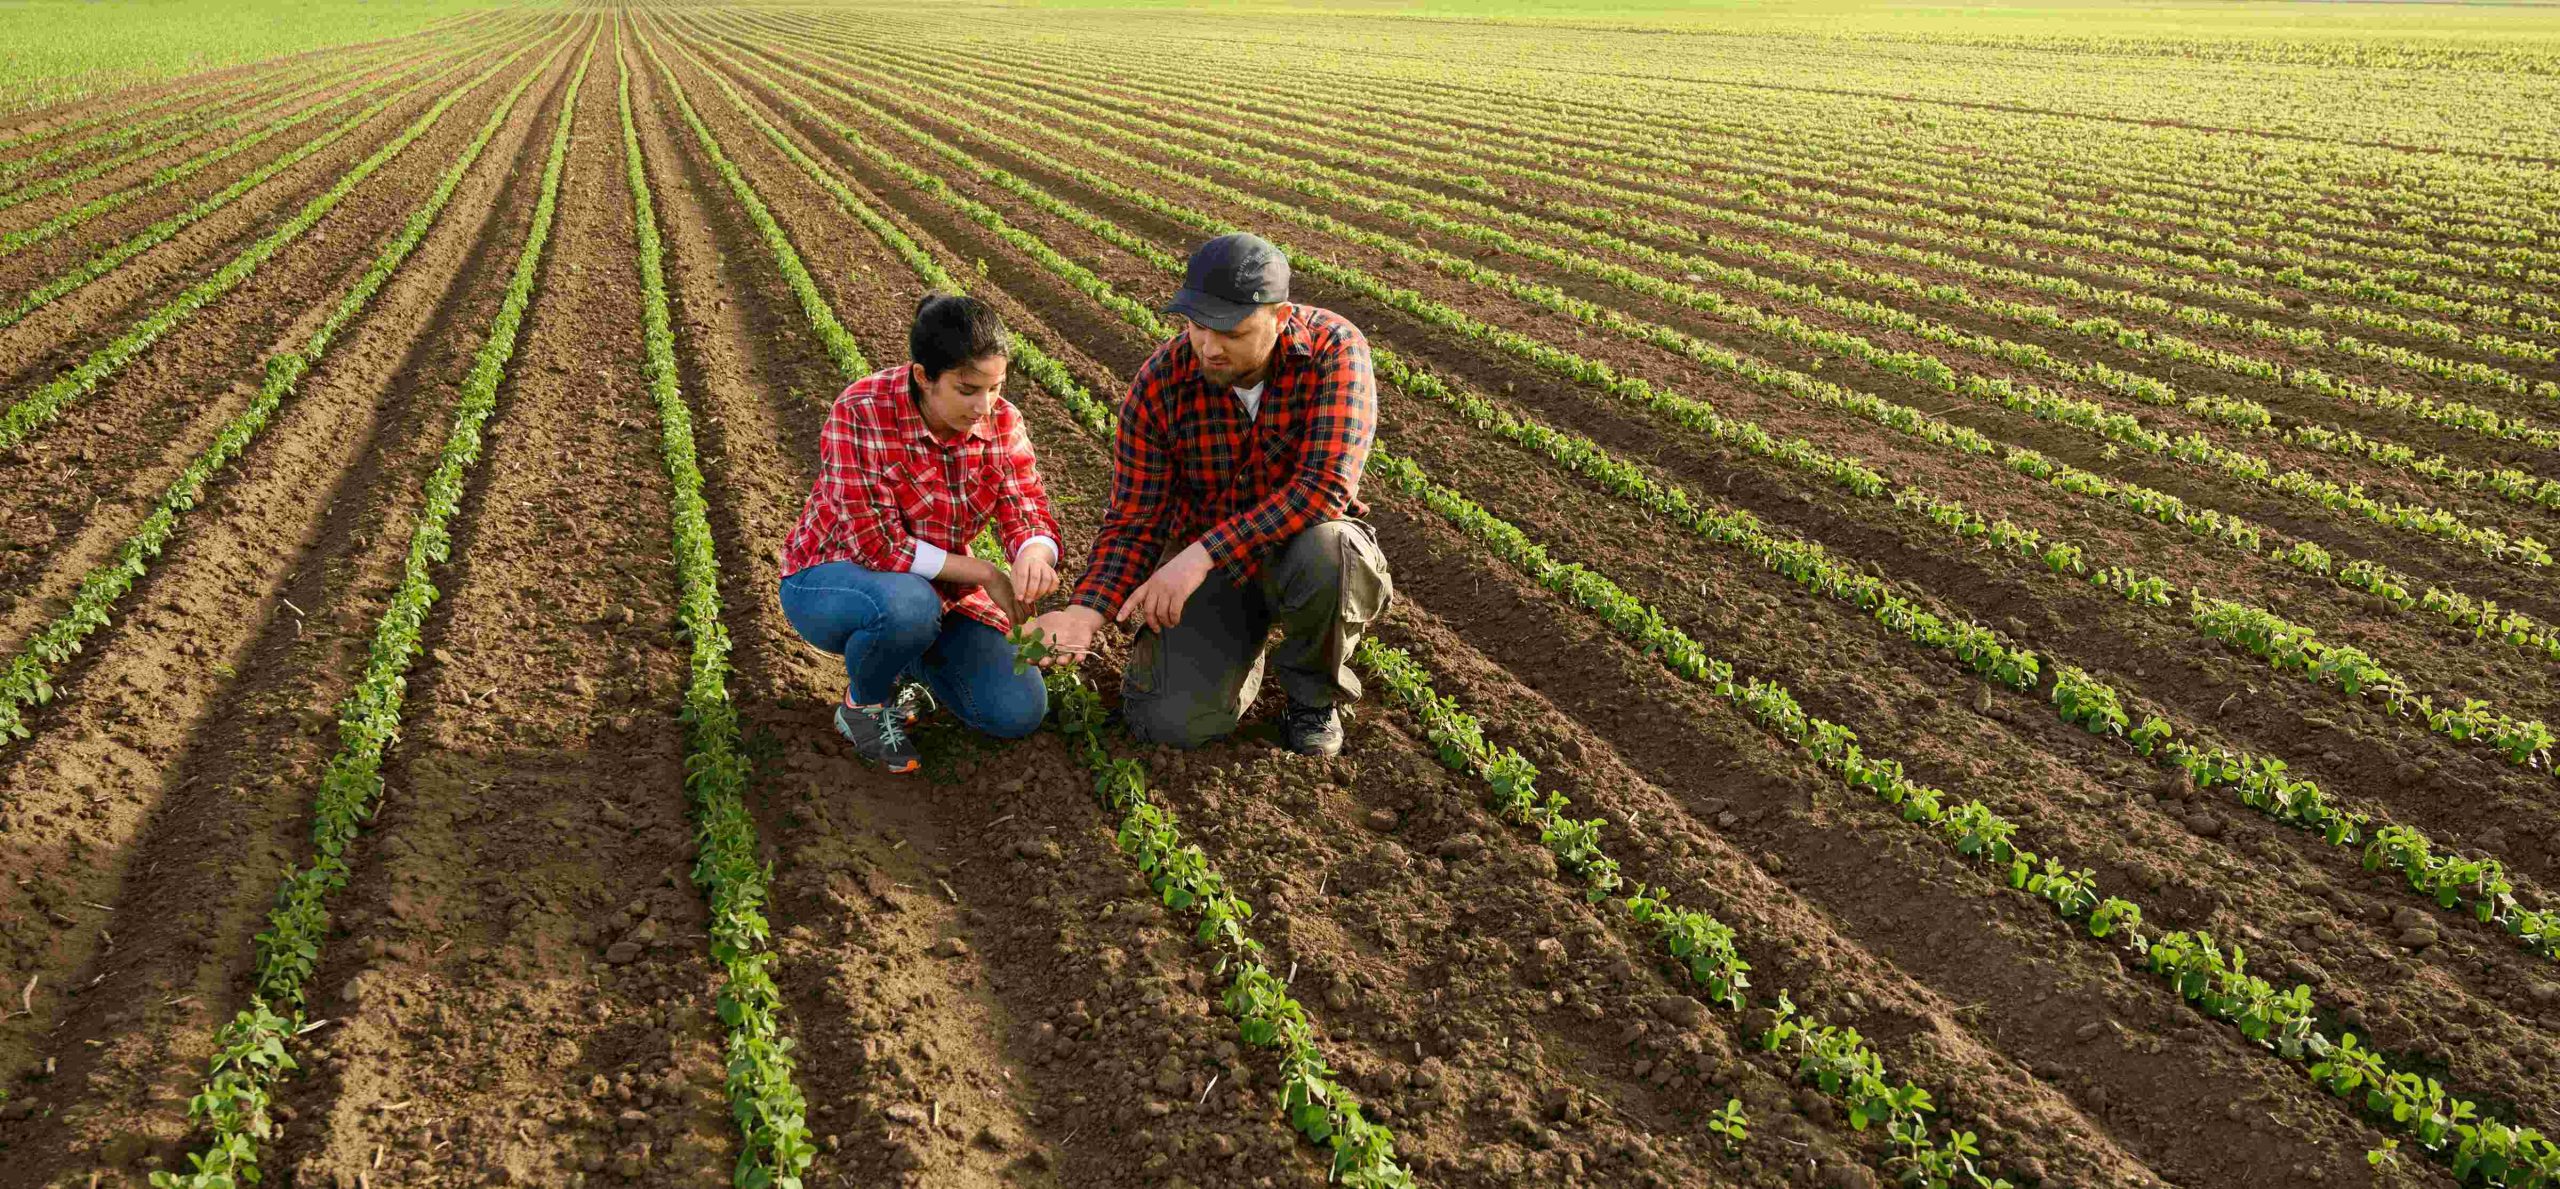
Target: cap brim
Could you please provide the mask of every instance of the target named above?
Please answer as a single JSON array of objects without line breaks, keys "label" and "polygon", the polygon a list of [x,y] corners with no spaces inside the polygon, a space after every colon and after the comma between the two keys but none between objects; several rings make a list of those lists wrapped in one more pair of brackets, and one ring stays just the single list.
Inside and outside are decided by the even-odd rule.
[{"label": "cap brim", "polygon": [[1195,290],[1183,289],[1160,312],[1167,314],[1176,314],[1218,331],[1232,331],[1259,306],[1254,304],[1234,302]]}]

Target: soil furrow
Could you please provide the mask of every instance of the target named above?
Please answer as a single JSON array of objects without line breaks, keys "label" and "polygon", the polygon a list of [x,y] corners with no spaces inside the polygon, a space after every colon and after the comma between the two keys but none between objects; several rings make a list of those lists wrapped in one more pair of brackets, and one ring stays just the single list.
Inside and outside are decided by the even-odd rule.
[{"label": "soil furrow", "polygon": [[[469,358],[452,343],[494,314],[508,263],[502,246],[523,227],[507,162],[525,163],[545,84],[537,83],[464,182],[436,230],[221,484],[78,662],[60,675],[61,697],[34,720],[35,737],[7,754],[9,873],[27,892],[6,917],[11,969],[47,972],[45,986],[83,989],[78,999],[39,996],[39,1014],[9,1027],[7,1065],[13,1077],[49,1064],[54,1072],[19,1086],[4,1139],[29,1180],[85,1167],[114,1177],[141,1163],[175,1164],[213,1030],[233,1007],[279,868],[308,848],[311,785],[333,746],[334,707],[363,666],[374,618],[399,569],[415,501]],[[112,918],[67,915],[82,903],[114,904]]]},{"label": "soil furrow", "polygon": [[[577,1184],[608,1169],[625,1183],[698,1185],[719,1179],[737,1145],[721,1091],[720,1036],[700,903],[685,872],[691,857],[678,705],[683,657],[673,636],[666,519],[640,513],[668,499],[640,365],[638,296],[624,275],[636,247],[623,187],[615,94],[592,66],[575,115],[559,210],[525,333],[490,427],[485,471],[463,504],[442,604],[427,626],[428,663],[414,673],[403,746],[387,769],[384,810],[353,852],[354,878],[339,898],[342,936],[323,959],[312,1014],[342,1021],[319,1040],[321,1072],[286,1095],[304,1119],[273,1159],[302,1182],[372,1178],[406,1185]],[[472,340],[459,335],[442,345],[461,356]],[[557,97],[537,126],[553,127]]]},{"label": "soil furrow", "polygon": [[[348,195],[336,210],[228,294],[179,327],[115,375],[41,436],[0,459],[10,497],[0,507],[14,547],[0,556],[0,610],[12,641],[55,612],[72,582],[111,550],[174,473],[256,392],[261,377],[250,363],[307,337],[345,283],[369,262],[374,248],[397,231],[509,89],[544,59],[545,43],[448,110],[433,129]],[[315,179],[315,191],[334,183],[334,175]],[[155,291],[142,301],[166,300],[168,293]],[[381,128],[386,141],[400,125]]]}]

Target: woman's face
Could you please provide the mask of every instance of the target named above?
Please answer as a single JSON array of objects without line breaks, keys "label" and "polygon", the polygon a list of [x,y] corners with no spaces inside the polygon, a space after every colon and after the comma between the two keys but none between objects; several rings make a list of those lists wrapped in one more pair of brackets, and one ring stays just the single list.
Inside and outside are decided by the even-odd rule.
[{"label": "woman's face", "polygon": [[1007,372],[1007,358],[997,354],[961,364],[932,379],[926,379],[920,366],[914,370],[923,398],[923,406],[929,425],[941,436],[956,436],[969,431],[992,411]]}]

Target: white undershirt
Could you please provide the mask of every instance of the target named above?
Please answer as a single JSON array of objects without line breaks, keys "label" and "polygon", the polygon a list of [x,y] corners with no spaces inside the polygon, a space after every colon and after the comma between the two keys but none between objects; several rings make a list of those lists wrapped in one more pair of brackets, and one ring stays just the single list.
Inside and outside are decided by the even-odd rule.
[{"label": "white undershirt", "polygon": [[1260,402],[1268,381],[1254,385],[1249,388],[1239,387],[1231,389],[1236,398],[1244,408],[1249,421],[1257,419]]}]

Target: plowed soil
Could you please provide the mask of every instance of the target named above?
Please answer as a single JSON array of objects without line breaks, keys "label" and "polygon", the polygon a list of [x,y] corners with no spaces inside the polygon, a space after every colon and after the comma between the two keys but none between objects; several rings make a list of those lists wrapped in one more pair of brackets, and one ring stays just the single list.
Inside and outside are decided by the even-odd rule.
[{"label": "plowed soil", "polygon": [[[1118,295],[1160,306],[1177,279],[1071,220],[775,67],[812,77],[1181,257],[1200,234],[988,134],[1219,218],[1254,219],[1114,160],[1098,144],[1405,243],[1427,244],[2425,580],[2560,618],[2547,574],[2292,501],[1525,259],[1441,243],[1409,222],[1073,129],[988,123],[966,106],[1058,104],[1148,136],[1190,138],[1267,115],[1184,101],[1166,61],[1113,61],[1100,25],[1058,16],[1057,38],[957,15],[938,49],[926,17],[865,5],[844,12],[709,8],[504,16],[0,120],[32,157],[47,128],[219,82],[173,132],[303,88],[309,95],[0,214],[0,234],[147,181],[153,172],[297,112],[323,114],[177,183],[0,261],[0,298],[14,298],[319,135],[366,102],[433,77],[327,149],[0,334],[0,396],[14,403],[220,267],[466,80],[528,48],[246,282],[182,323],[0,460],[0,673],[259,389],[266,359],[301,344],[504,97],[534,79],[419,247],[0,740],[0,1188],[138,1186],[203,1149],[188,1103],[245,1002],[279,874],[310,861],[313,800],[421,514],[423,486],[532,222],[554,123],[572,122],[553,229],[468,485],[404,700],[381,801],[351,851],[259,1158],[267,1185],[713,1186],[732,1182],[747,1152],[729,1100],[722,966],[709,947],[683,713],[692,645],[680,617],[617,91],[628,73],[769,870],[765,918],[820,1186],[1307,1186],[1329,1183],[1326,1153],[1290,1127],[1269,1053],[1245,1044],[1220,998],[1230,974],[1124,854],[1088,773],[1058,733],[975,739],[946,714],[926,720],[923,774],[895,778],[866,766],[832,729],[842,664],[799,640],[776,602],[780,544],[818,470],[817,440],[847,374],[809,316],[820,301],[871,369],[906,359],[906,324],[927,283],[746,112],[993,304],[1082,386],[1111,402],[1157,344],[1081,286],[792,102],[804,100],[1086,269]],[[1594,819],[1629,881],[1732,925],[1751,969],[1751,1007],[1723,1011],[1620,905],[1589,896],[1424,728],[1372,697],[1352,712],[1345,754],[1310,760],[1282,748],[1269,692],[1236,736],[1189,753],[1108,739],[1254,907],[1250,927],[1304,1009],[1324,1058],[1419,1182],[1476,1187],[1737,1185],[1878,1189],[1905,1166],[1870,1127],[1761,1043],[1775,997],[1855,1029],[1987,1173],[2027,1186],[2454,1185],[2466,1182],[2391,1121],[2326,1092],[2143,966],[1817,766],[1425,506],[1370,483],[1398,601],[1375,631]],[[1999,811],[2022,841],[2140,902],[2146,934],[2200,929],[2245,945],[2250,970],[2308,992],[2323,1026],[2508,1121],[2560,1129],[2560,973],[2499,929],[2056,716],[2046,687],[1991,686],[1851,605],[1607,493],[1429,397],[1387,385],[1378,443],[1516,526],[1559,560],[1605,575],[1747,676],[1781,684],[1917,778]],[[2560,809],[2548,760],[2518,766],[2117,599],[1561,378],[1405,306],[1299,275],[1292,296],[1343,313],[1375,344],[1518,415],[1586,437],[1700,503],[1746,510],[1949,618],[1991,628],[2194,726],[2213,744],[2280,756],[2331,794],[2503,864],[2532,907],[2560,880]],[[2381,658],[2437,699],[2560,716],[2547,659],[1573,320],[1410,259],[1285,219],[1263,229],[1323,259]],[[1024,411],[1067,536],[1071,583],[1112,488],[1111,451],[1018,368],[1006,394]],[[2526,448],[2187,368],[2180,388],[2266,402],[2285,416],[2333,421],[2470,463],[2553,470]],[[2548,540],[2560,513],[2447,491],[2367,463],[2249,442],[2280,461]],[[1378,178],[1542,216],[1588,195],[1487,165],[1499,189],[1445,176],[1390,130]],[[1425,104],[1399,82],[1305,79],[1315,104],[1503,129],[1510,106],[1472,85]],[[2292,363],[2543,417],[2549,403],[2181,331]],[[1983,314],[1922,312],[2129,372],[2157,357]],[[806,267],[804,294],[681,111],[677,88]],[[1589,138],[1523,130],[1566,172],[1612,127],[1679,134],[1618,106]],[[2371,340],[2560,377],[2560,369],[2388,331]],[[1910,351],[1945,349],[1810,310],[1769,307]],[[1126,637],[1083,666],[1107,704]],[[2124,222],[2137,241],[2184,233],[2151,206]],[[10,189],[90,164],[106,147],[24,170]],[[2397,240],[2381,230],[2318,249],[2360,260]],[[581,50],[596,47],[576,110],[563,113]],[[1731,1140],[1707,1126],[1733,1103],[1750,1122]],[[1752,207],[1715,184],[1662,192]]]}]

